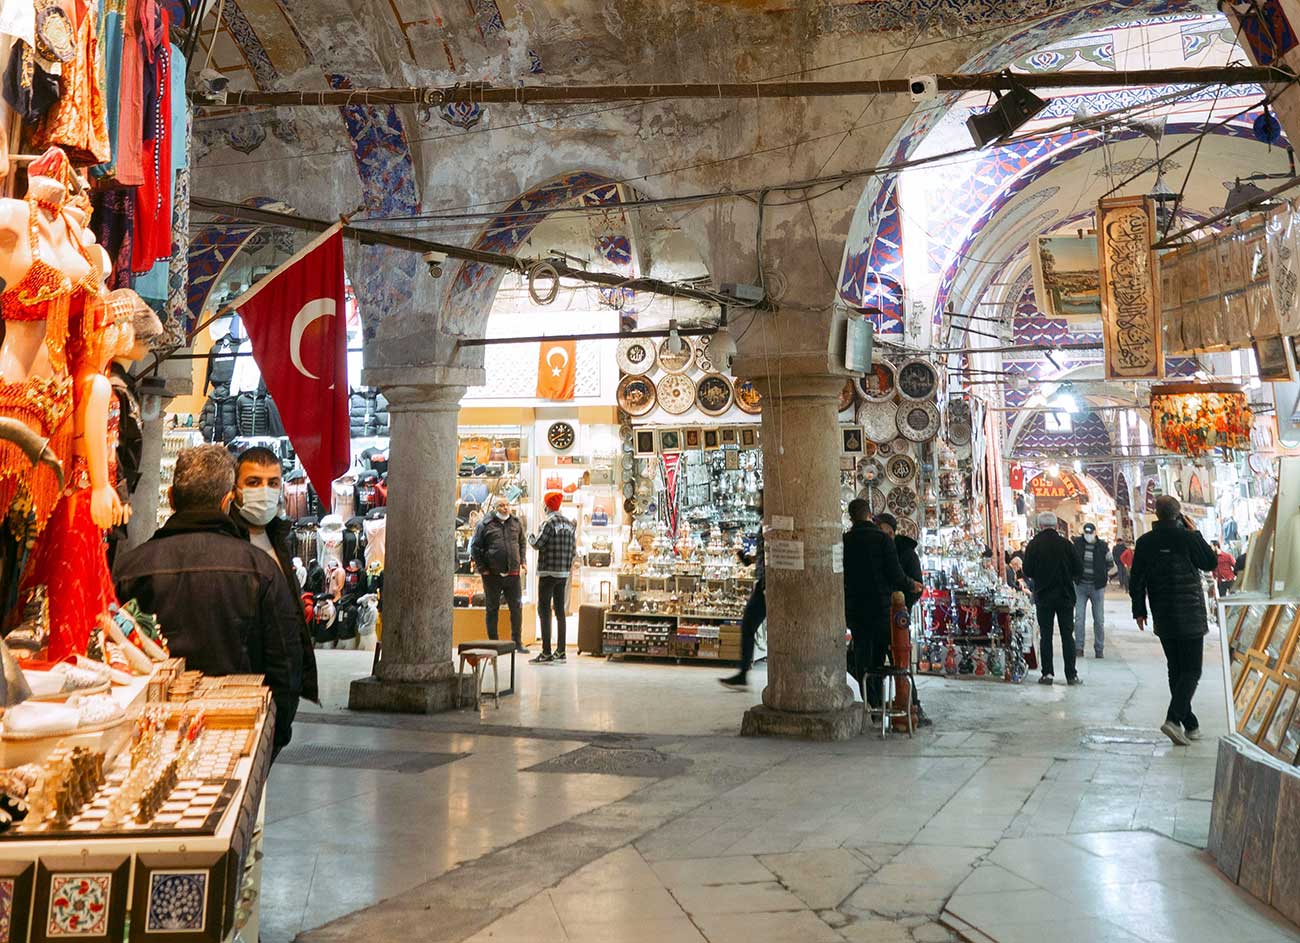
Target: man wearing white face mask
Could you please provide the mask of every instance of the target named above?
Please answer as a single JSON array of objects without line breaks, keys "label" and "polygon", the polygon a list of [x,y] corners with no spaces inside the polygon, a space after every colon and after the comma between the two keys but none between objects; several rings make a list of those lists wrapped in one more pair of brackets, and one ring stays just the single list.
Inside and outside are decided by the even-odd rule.
[{"label": "man wearing white face mask", "polygon": [[299,617],[296,625],[286,631],[286,645],[296,639],[303,652],[303,668],[302,697],[319,704],[318,680],[313,640],[302,607],[302,588],[289,547],[290,523],[279,514],[282,503],[282,464],[278,454],[267,448],[258,446],[247,449],[239,455],[236,465],[235,498],[231,508],[231,515],[254,546],[262,550],[276,561],[296,602]]},{"label": "man wearing white face mask", "polygon": [[1075,539],[1074,546],[1082,562],[1082,576],[1076,583],[1075,634],[1075,646],[1080,658],[1084,657],[1087,608],[1090,603],[1092,610],[1095,658],[1104,658],[1104,595],[1109,576],[1110,556],[1108,545],[1098,536],[1096,524],[1089,522],[1084,524],[1082,536]]}]

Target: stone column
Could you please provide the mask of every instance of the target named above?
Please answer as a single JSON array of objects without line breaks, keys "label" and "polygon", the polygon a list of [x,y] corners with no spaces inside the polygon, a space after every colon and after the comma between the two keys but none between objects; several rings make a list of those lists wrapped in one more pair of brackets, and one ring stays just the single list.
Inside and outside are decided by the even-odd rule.
[{"label": "stone column", "polygon": [[382,650],[376,675],[355,681],[350,689],[349,708],[427,714],[455,706],[455,684],[452,657],[453,595],[455,568],[454,543],[459,404],[467,386],[482,383],[482,370],[436,367],[390,367],[365,370],[364,383],[378,387],[388,400],[390,415],[389,498],[387,523]]},{"label": "stone column", "polygon": [[[861,731],[862,716],[846,680],[843,576],[836,548],[842,539],[840,497],[838,397],[847,377],[833,373],[823,354],[819,367],[796,373],[793,358],[772,358],[764,375],[754,375],[760,363],[741,364],[763,393],[762,440],[764,468],[764,511],[768,552],[766,573],[768,677],[761,704],[745,713],[741,735],[778,735],[820,740],[846,740]],[[802,543],[802,569],[784,569],[774,565],[773,541],[790,540]],[[781,517],[794,519],[792,530],[787,527]]]}]

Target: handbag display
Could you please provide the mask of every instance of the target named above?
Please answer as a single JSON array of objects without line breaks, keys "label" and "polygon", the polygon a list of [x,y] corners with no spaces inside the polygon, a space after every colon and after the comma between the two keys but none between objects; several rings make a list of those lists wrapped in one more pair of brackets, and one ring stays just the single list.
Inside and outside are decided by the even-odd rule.
[{"label": "handbag display", "polygon": [[506,452],[507,461],[512,462],[519,462],[520,458],[520,449],[518,445],[512,445],[507,447]]},{"label": "handbag display", "polygon": [[492,443],[489,453],[488,461],[493,462],[502,462],[507,461],[507,451],[503,442],[499,439],[495,439]]},{"label": "handbag display", "polygon": [[553,475],[548,475],[545,481],[545,490],[550,491],[562,491],[563,487],[563,479],[557,474]]},{"label": "handbag display", "polygon": [[608,567],[612,565],[612,541],[607,537],[597,537],[592,540],[590,548],[586,555],[587,565],[594,567]]},{"label": "handbag display", "polygon": [[477,462],[472,456],[467,456],[463,458],[458,467],[458,477],[468,477],[474,475]]}]

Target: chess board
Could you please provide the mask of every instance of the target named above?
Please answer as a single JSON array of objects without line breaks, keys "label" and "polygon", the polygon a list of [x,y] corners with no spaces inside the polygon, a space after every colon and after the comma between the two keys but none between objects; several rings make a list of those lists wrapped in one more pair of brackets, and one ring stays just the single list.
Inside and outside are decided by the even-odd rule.
[{"label": "chess board", "polygon": [[121,773],[111,774],[92,800],[77,813],[65,827],[54,827],[48,824],[39,828],[24,828],[23,823],[0,834],[0,842],[93,835],[102,838],[147,835],[160,837],[215,834],[223,815],[240,788],[239,780],[221,779],[182,779],[152,821],[140,825],[133,819],[107,827],[103,824],[112,799],[121,786],[125,776]]}]

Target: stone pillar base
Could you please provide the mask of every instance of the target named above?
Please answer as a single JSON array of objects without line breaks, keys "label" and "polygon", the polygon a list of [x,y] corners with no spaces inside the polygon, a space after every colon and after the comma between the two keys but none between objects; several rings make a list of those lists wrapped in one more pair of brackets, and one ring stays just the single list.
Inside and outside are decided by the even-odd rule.
[{"label": "stone pillar base", "polygon": [[457,686],[463,684],[466,704],[472,700],[472,676],[446,678],[433,681],[393,681],[370,676],[353,681],[350,687],[348,710],[419,714],[430,714],[455,709],[457,705]]},{"label": "stone pillar base", "polygon": [[801,713],[782,711],[761,704],[748,710],[743,717],[741,736],[776,736],[818,741],[839,741],[851,739],[862,731],[863,713],[861,705],[856,703],[839,709],[825,712]]}]

